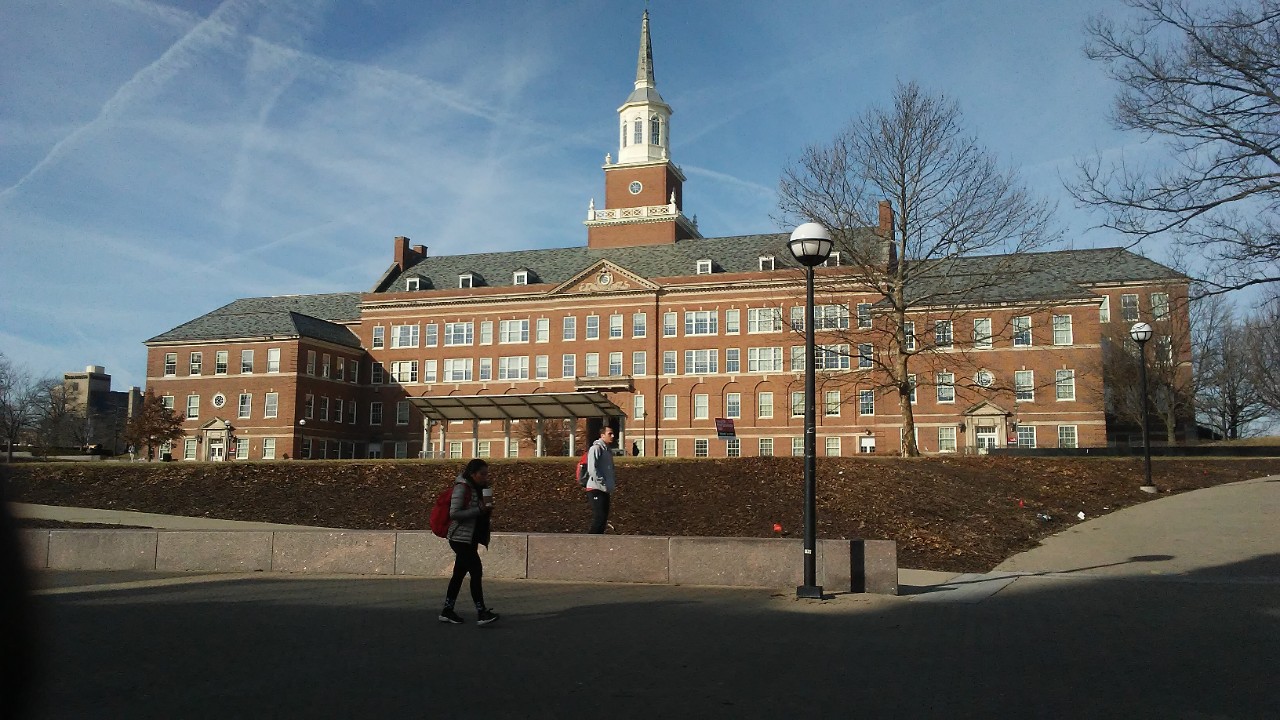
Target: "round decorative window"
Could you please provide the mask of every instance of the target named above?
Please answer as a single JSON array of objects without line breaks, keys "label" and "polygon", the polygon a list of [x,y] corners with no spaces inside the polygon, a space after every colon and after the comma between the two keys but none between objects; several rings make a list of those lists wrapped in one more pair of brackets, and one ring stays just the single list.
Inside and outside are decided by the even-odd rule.
[{"label": "round decorative window", "polygon": [[985,388],[992,386],[994,382],[994,376],[989,370],[979,370],[975,379],[978,385]]},{"label": "round decorative window", "polygon": [[598,280],[600,285],[607,285],[612,284],[613,278],[610,272],[606,271],[600,274]]},{"label": "round decorative window", "polygon": [[632,181],[629,186],[629,191],[633,194],[639,194],[643,189],[643,184],[639,181]]},{"label": "round decorative window", "polygon": [[212,403],[215,408],[221,408],[225,405],[226,399],[222,392],[214,395],[212,399]]}]

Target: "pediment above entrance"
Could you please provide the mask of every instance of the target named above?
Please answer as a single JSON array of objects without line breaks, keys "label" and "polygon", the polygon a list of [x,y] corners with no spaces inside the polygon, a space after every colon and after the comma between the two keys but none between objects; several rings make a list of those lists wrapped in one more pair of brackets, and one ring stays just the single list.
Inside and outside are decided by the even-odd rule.
[{"label": "pediment above entrance", "polygon": [[988,416],[993,417],[1008,416],[1012,414],[1003,408],[989,401],[982,401],[967,409],[963,414],[966,416]]},{"label": "pediment above entrance", "polygon": [[550,295],[578,294],[589,294],[646,290],[656,290],[658,286],[642,277],[608,260],[602,260],[566,281],[549,292]]}]

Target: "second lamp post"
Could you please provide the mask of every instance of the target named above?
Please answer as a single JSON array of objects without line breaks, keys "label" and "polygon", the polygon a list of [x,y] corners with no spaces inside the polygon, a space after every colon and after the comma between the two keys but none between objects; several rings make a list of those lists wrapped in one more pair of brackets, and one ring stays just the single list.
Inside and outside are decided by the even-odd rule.
[{"label": "second lamp post", "polygon": [[816,467],[815,372],[814,313],[814,268],[827,261],[833,246],[830,232],[820,224],[811,222],[800,225],[791,234],[788,246],[794,258],[806,268],[806,299],[804,321],[805,334],[804,455],[804,565],[803,584],[797,588],[797,597],[822,599],[823,588],[816,581]]}]

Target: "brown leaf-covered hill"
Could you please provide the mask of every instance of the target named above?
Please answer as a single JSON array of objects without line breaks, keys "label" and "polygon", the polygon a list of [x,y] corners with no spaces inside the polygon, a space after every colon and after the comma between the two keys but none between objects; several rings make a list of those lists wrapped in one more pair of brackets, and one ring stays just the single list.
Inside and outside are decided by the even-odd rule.
[{"label": "brown leaf-covered hill", "polygon": [[[1078,511],[1090,518],[1153,498],[1141,492],[1141,459],[971,457],[906,459],[853,457],[818,459],[818,536],[830,538],[884,538],[897,540],[901,566],[954,571],[983,571],[1077,522]],[[74,463],[14,465],[7,495],[15,501],[356,529],[426,529],[433,496],[447,485],[462,464],[448,461],[283,461],[207,463]],[[788,536],[799,537],[802,529],[802,459],[777,457],[689,460],[618,458],[619,486],[612,503],[611,532],[624,534],[771,537],[778,522]],[[573,478],[573,458],[493,461],[496,496],[495,531],[583,532],[590,513]],[[1198,459],[1162,458],[1154,460],[1154,481],[1165,492],[1178,492],[1280,472],[1280,459]]]}]

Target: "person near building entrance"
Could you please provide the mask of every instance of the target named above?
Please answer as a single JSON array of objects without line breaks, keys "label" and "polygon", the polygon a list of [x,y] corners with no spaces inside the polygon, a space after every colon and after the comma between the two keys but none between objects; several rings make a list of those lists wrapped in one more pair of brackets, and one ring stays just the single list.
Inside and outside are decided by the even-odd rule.
[{"label": "person near building entrance", "polygon": [[477,611],[477,624],[483,626],[499,620],[499,616],[485,605],[482,586],[483,570],[477,547],[482,544],[487,547],[490,540],[490,520],[493,507],[492,494],[484,491],[490,487],[487,462],[477,458],[469,461],[455,481],[451,498],[449,515],[451,522],[446,536],[455,555],[454,569],[448,585],[445,605],[438,618],[441,622],[461,624],[465,621],[453,608],[460,591],[464,575],[470,575],[470,593]]},{"label": "person near building entrance", "polygon": [[615,438],[615,431],[606,424],[601,430],[600,436],[592,445],[588,452],[587,462],[588,478],[586,489],[588,499],[592,512],[592,522],[589,534],[603,534],[607,528],[610,504],[610,496],[615,487],[615,473],[611,446]]},{"label": "person near building entrance", "polygon": [[640,456],[640,449],[637,441],[633,441],[631,451],[632,456]]}]

